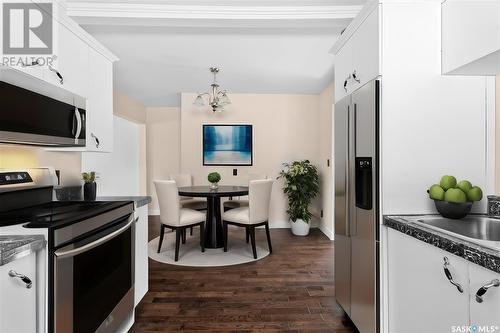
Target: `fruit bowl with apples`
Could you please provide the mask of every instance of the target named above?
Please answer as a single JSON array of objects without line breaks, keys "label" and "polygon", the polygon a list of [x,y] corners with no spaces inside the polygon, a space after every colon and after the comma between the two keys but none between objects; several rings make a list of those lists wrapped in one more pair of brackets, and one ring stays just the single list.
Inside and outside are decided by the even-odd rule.
[{"label": "fruit bowl with apples", "polygon": [[478,186],[473,186],[469,180],[462,180],[458,182],[454,176],[446,175],[441,178],[440,183],[432,185],[427,191],[429,195],[430,199],[434,200],[437,211],[444,217],[454,219],[459,219],[463,218],[469,214],[472,208],[473,203],[482,199],[483,194],[481,188]]}]

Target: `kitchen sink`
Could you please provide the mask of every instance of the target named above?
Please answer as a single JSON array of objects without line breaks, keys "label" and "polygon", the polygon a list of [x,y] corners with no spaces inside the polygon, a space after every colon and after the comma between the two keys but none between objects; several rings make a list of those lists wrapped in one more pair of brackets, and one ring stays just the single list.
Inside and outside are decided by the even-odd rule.
[{"label": "kitchen sink", "polygon": [[490,218],[486,216],[471,216],[457,220],[439,217],[440,218],[427,218],[419,219],[418,222],[422,224],[438,228],[464,236],[476,239],[490,241],[500,241],[500,219]]}]

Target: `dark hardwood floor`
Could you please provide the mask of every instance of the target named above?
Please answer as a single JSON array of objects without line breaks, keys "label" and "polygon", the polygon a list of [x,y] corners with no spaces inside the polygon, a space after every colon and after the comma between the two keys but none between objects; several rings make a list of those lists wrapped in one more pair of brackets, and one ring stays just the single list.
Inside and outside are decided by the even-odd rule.
[{"label": "dark hardwood floor", "polygon": [[[296,332],[356,332],[352,325],[335,301],[333,278],[333,243],[318,230],[314,229],[308,237],[293,237],[289,229],[270,229],[273,243],[273,254],[259,261],[248,264],[218,268],[189,268],[158,263],[150,259],[149,291],[138,307],[136,313],[136,322],[130,332],[134,333],[157,332]],[[159,229],[159,217],[150,217],[150,239],[157,237]],[[257,230],[257,241],[265,245],[265,230]],[[244,232],[241,228],[234,228],[229,233]]]}]

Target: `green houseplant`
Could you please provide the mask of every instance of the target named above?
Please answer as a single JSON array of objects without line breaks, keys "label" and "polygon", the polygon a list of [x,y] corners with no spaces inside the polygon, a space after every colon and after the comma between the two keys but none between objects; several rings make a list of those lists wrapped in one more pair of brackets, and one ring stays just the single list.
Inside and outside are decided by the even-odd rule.
[{"label": "green houseplant", "polygon": [[207,178],[210,183],[211,183],[210,188],[215,190],[216,189],[218,188],[218,183],[221,179],[221,175],[217,172],[212,172],[210,173],[209,173]]},{"label": "green houseplant", "polygon": [[82,178],[84,182],[84,199],[86,200],[93,201],[96,199],[97,185],[95,181],[97,177],[95,171],[90,171],[92,172],[86,172],[82,173]]},{"label": "green houseplant", "polygon": [[296,235],[306,236],[309,232],[309,223],[312,217],[309,207],[312,200],[316,197],[319,192],[319,177],[317,168],[311,164],[309,160],[303,160],[283,164],[284,168],[280,173],[278,178],[283,179],[284,183],[283,191],[288,196],[288,207],[287,212],[290,218],[292,227],[292,232]]}]

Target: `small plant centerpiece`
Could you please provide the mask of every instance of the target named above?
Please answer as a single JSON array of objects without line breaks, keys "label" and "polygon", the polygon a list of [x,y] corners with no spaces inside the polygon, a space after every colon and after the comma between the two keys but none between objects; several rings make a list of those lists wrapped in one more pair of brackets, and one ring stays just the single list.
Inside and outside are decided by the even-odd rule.
[{"label": "small plant centerpiece", "polygon": [[288,213],[291,221],[292,233],[295,235],[304,236],[308,234],[310,227],[309,223],[312,217],[309,207],[312,200],[316,197],[319,192],[319,177],[317,169],[308,159],[301,161],[295,161],[291,163],[283,163],[284,168],[280,173],[278,179],[282,178],[284,182],[283,192],[288,196]]},{"label": "small plant centerpiece", "polygon": [[95,181],[97,177],[96,178],[96,174],[95,170],[90,172],[86,172],[82,173],[82,178],[84,182],[84,200],[93,201],[96,199],[97,185]]},{"label": "small plant centerpiece", "polygon": [[212,172],[210,173],[209,173],[207,178],[211,185],[210,184],[210,188],[215,191],[218,187],[218,183],[221,179],[221,175],[217,172]]}]

